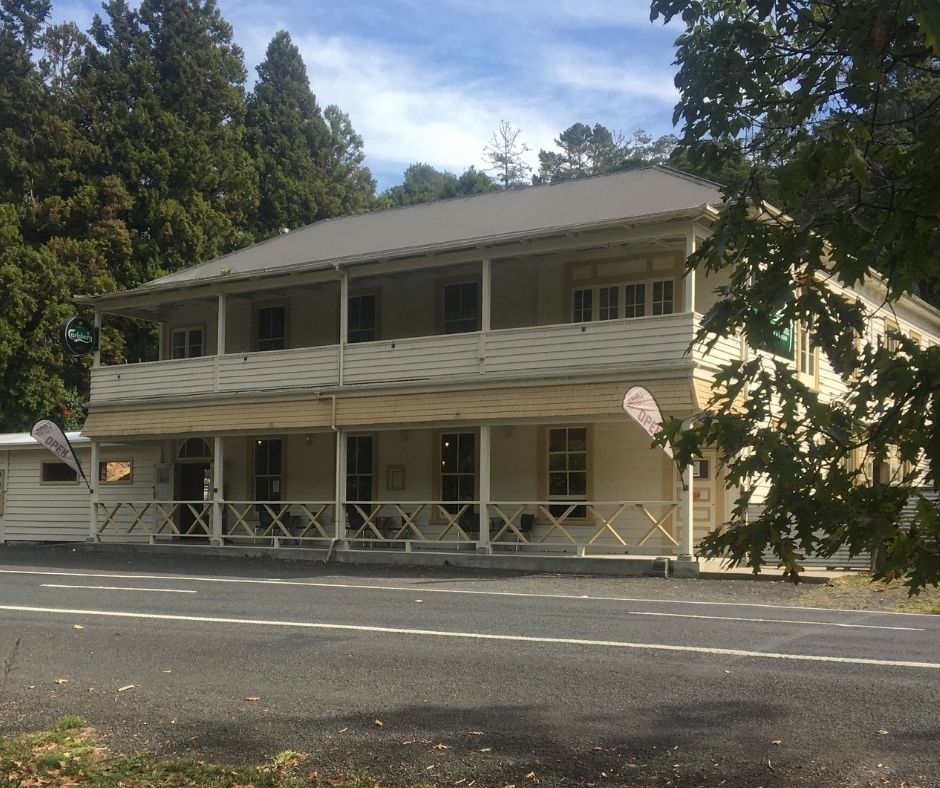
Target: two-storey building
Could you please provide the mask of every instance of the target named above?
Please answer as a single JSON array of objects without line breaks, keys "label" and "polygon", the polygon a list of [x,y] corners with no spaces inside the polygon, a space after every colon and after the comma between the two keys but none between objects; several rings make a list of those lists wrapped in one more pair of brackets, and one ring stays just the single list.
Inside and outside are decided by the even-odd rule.
[{"label": "two-storey building", "polygon": [[[714,453],[681,472],[624,411],[623,396],[634,385],[647,387],[666,416],[690,417],[707,407],[713,375],[721,364],[749,352],[739,339],[721,339],[709,353],[691,345],[701,318],[718,296],[721,281],[683,270],[685,261],[719,216],[722,195],[716,185],[660,166],[601,177],[470,197],[323,221],[120,293],[77,298],[103,323],[116,316],[155,323],[161,336],[159,361],[106,365],[94,360],[87,423],[91,468],[115,462],[125,471],[112,482],[105,475],[92,496],[87,535],[97,539],[189,540],[216,543],[498,551],[524,551],[691,556],[696,539],[725,520],[731,503]],[[937,313],[924,305],[913,305],[908,326],[926,338],[937,335]],[[829,374],[811,349],[797,343],[794,359],[823,386]]]}]

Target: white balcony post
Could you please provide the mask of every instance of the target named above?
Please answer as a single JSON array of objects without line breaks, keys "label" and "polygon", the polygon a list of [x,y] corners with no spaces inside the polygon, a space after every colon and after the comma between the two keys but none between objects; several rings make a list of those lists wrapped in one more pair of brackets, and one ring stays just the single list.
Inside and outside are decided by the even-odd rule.
[{"label": "white balcony post", "polygon": [[[696,271],[692,270],[686,272],[684,279],[684,312],[689,313],[694,312],[695,307]],[[697,242],[694,223],[688,231],[686,239],[686,260],[695,252],[697,247],[696,243]]]},{"label": "white balcony post", "polygon": [[98,442],[92,438],[90,445],[90,466],[87,473],[87,479],[90,485],[89,494],[89,541],[100,541],[100,537],[98,533],[98,510],[97,512],[98,498],[97,488],[98,482],[98,458],[99,454],[98,449]]},{"label": "white balcony post", "polygon": [[680,507],[680,532],[677,559],[682,560],[693,560],[694,497],[694,481],[693,466],[687,466],[682,472],[683,488],[682,503]]},{"label": "white balcony post", "polygon": [[[100,310],[96,308],[94,311],[94,316],[93,321],[96,337],[100,337],[100,332],[102,324],[102,314]],[[96,343],[96,347],[93,352],[92,363],[92,367],[99,367],[101,362],[100,348]]]},{"label": "white balcony post", "polygon": [[480,498],[479,511],[479,536],[478,549],[484,551],[490,551],[490,533],[489,506],[491,495],[490,477],[491,473],[491,426],[485,424],[480,426],[479,434],[480,464],[479,494]]},{"label": "white balcony post", "polygon": [[346,527],[346,517],[344,505],[346,482],[346,438],[344,430],[336,429],[336,443],[335,498],[334,537],[339,540],[344,538]]},{"label": "white balcony post", "polygon": [[211,527],[212,533],[210,543],[217,545],[223,544],[224,485],[224,439],[220,436],[215,436],[214,440],[213,455],[213,496]]},{"label": "white balcony post", "polygon": [[487,258],[483,258],[481,266],[481,278],[482,282],[481,293],[481,331],[486,332],[490,331],[491,327],[491,260]]},{"label": "white balcony post", "polygon": [[225,294],[219,294],[218,299],[217,330],[217,351],[216,355],[221,356],[225,354],[226,350],[226,328],[227,306],[227,300]]},{"label": "white balcony post", "polygon": [[338,357],[338,384],[343,386],[344,380],[344,347],[348,340],[348,311],[349,291],[348,272],[342,271],[340,279],[340,323]]}]

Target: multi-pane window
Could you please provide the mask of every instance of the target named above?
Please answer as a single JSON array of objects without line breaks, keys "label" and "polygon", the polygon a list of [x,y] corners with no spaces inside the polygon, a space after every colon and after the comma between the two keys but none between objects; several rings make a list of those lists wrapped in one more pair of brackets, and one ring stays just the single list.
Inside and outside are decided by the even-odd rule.
[{"label": "multi-pane window", "polygon": [[[548,487],[549,499],[553,501],[585,501],[587,493],[587,431],[585,427],[568,427],[548,429]],[[566,512],[571,503],[550,505],[549,510],[553,516],[560,516]],[[568,517],[583,517],[587,514],[585,506],[576,506]]]},{"label": "multi-pane window", "polygon": [[585,322],[590,322],[593,318],[593,299],[594,291],[591,289],[578,289],[573,292],[573,315],[572,319],[574,323]]},{"label": "multi-pane window", "polygon": [[41,481],[45,483],[69,483],[76,482],[78,474],[74,469],[64,463],[54,462],[43,462],[41,465]]},{"label": "multi-pane window", "polygon": [[255,440],[254,456],[255,501],[277,501],[281,499],[282,483],[282,441],[278,439]]},{"label": "multi-pane window", "polygon": [[346,496],[348,501],[357,502],[365,502],[373,500],[373,439],[371,435],[352,435],[347,437],[346,476]]},{"label": "multi-pane window", "polygon": [[661,280],[652,282],[652,315],[659,315],[672,314],[674,311],[674,282],[671,280]]},{"label": "multi-pane window", "polygon": [[673,279],[578,288],[572,291],[572,322],[578,323],[596,320],[606,320],[642,317],[648,314],[665,315],[675,313],[675,283]]},{"label": "multi-pane window", "polygon": [[200,328],[184,328],[180,329],[174,329],[171,333],[171,359],[178,359],[199,357],[204,354],[203,345],[203,330]]},{"label": "multi-pane window", "polygon": [[797,356],[799,372],[809,376],[815,376],[816,372],[816,355],[812,340],[812,334],[810,330],[801,324],[797,324]]},{"label": "multi-pane window", "polygon": [[610,287],[601,287],[599,290],[599,319],[603,320],[618,319],[620,316],[619,303],[619,296],[620,290],[619,286],[612,286]]},{"label": "multi-pane window", "polygon": [[280,350],[286,348],[286,310],[284,305],[257,308],[257,351]]},{"label": "multi-pane window", "polygon": [[443,315],[443,328],[445,334],[471,332],[479,330],[479,290],[477,281],[464,283],[444,285],[442,291]]},{"label": "multi-pane window", "polygon": [[375,294],[351,296],[348,301],[348,342],[353,343],[374,341],[376,337],[376,298]]},{"label": "multi-pane window", "polygon": [[[440,484],[441,500],[449,502],[474,500],[476,487],[476,433],[443,433],[440,437]],[[449,512],[459,511],[459,506],[444,506]]]},{"label": "multi-pane window", "polygon": [[646,313],[646,288],[645,283],[637,283],[624,285],[624,318],[643,317]]}]

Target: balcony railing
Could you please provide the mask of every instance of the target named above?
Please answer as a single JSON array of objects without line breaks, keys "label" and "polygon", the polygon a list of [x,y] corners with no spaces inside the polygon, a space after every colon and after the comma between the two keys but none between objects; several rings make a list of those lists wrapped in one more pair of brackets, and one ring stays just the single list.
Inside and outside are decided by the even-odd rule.
[{"label": "balcony railing", "polygon": [[226,355],[92,368],[91,402],[102,402],[291,389],[319,389],[339,386],[394,382],[525,377],[617,369],[654,369],[668,363],[712,366],[740,355],[740,343],[736,339],[722,340],[707,357],[699,348],[686,355],[698,324],[698,316],[688,313],[587,323],[526,327],[464,334],[430,336],[343,345],[341,356],[339,345]]}]

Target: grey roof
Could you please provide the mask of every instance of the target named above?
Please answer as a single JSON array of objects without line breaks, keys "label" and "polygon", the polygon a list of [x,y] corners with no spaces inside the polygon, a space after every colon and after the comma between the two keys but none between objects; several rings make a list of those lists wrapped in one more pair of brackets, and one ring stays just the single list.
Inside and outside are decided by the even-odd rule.
[{"label": "grey roof", "polygon": [[374,260],[456,246],[491,243],[523,236],[684,211],[723,203],[719,185],[659,165],[624,172],[536,187],[509,190],[321,221],[147,283],[142,289],[188,284],[221,276],[241,276],[299,266],[326,267],[339,261],[368,258]]},{"label": "grey roof", "polygon": [[[0,433],[0,449],[21,448],[28,448],[45,449],[45,447],[37,441],[27,432],[21,433]],[[65,433],[66,437],[70,443],[77,444],[88,443],[90,439],[82,436],[80,432],[74,431]]]}]

